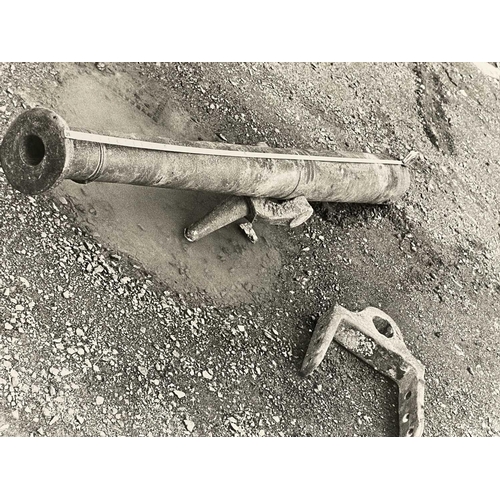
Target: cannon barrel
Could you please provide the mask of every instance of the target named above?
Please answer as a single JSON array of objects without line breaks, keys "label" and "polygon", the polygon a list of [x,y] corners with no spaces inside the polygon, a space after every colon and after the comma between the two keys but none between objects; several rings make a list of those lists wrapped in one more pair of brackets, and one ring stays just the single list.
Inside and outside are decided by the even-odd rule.
[{"label": "cannon barrel", "polygon": [[55,186],[64,178],[83,183],[95,181],[195,190],[261,198],[290,199],[302,196],[311,201],[373,203],[378,204],[396,200],[404,194],[410,183],[409,170],[401,162],[367,153],[318,153],[310,151],[204,142],[183,142],[162,138],[109,137],[77,129],[70,129],[65,120],[53,111],[43,108],[34,108],[19,115],[11,124],[4,137],[0,150],[1,164],[8,180],[15,189],[28,194],[39,194]]}]

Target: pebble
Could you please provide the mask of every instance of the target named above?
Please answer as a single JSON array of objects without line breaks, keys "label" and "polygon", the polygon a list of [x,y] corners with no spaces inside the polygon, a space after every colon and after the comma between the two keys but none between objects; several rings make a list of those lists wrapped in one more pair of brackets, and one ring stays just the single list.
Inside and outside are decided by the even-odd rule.
[{"label": "pebble", "polygon": [[97,396],[96,399],[96,405],[102,405],[104,402],[104,398],[100,396]]},{"label": "pebble", "polygon": [[188,419],[184,420],[184,422],[186,427],[189,432],[192,432],[195,426],[194,422]]},{"label": "pebble", "polygon": [[231,422],[230,421],[230,425],[232,429],[236,432],[241,433],[241,428],[236,425],[235,423]]},{"label": "pebble", "polygon": [[5,328],[5,330],[12,330],[13,328],[13,327],[10,323],[6,322],[4,326]]},{"label": "pebble", "polygon": [[176,396],[180,399],[185,397],[186,395],[183,391],[177,390],[175,390],[173,391]]},{"label": "pebble", "polygon": [[23,285],[27,287],[28,288],[30,287],[30,283],[29,282],[26,278],[22,277],[19,278],[19,279]]}]

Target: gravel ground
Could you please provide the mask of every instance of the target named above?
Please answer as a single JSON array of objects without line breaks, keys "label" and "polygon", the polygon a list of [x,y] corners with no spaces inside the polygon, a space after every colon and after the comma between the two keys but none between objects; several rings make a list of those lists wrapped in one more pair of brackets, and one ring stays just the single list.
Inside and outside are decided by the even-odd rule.
[{"label": "gravel ground", "polygon": [[[412,353],[426,365],[426,436],[500,435],[500,350],[498,346],[499,242],[499,80],[470,64],[278,64],[20,64],[0,64],[0,135],[19,112],[37,103],[50,106],[72,76],[85,72],[107,87],[125,79],[131,89],[115,93],[116,104],[127,102],[156,124],[167,106],[181,108],[203,139],[253,144],[264,140],[269,146],[379,152],[402,158],[412,149],[420,152],[410,191],[399,203],[385,207],[315,204],[315,214],[304,226],[293,230],[272,227],[272,236],[258,242],[279,254],[279,268],[271,273],[262,268],[262,284],[243,297],[224,298],[197,285],[196,277],[184,276],[181,284],[166,279],[112,239],[103,240],[83,222],[86,216],[62,190],[31,198],[13,191],[0,172],[0,434],[6,435],[62,436],[69,435],[314,436],[397,435],[397,392],[392,383],[334,344],[320,368],[307,380],[298,373],[317,317],[337,302],[354,311],[370,305],[382,308],[396,320]],[[270,233],[256,224],[258,236]],[[235,230],[232,239],[243,238]]]}]

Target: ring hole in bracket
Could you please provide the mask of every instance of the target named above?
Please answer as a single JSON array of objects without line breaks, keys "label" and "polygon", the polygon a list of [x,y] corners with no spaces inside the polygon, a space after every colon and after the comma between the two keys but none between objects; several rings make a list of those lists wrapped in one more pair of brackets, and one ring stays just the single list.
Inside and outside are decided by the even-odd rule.
[{"label": "ring hole in bracket", "polygon": [[373,323],[378,332],[388,338],[392,338],[394,334],[392,326],[389,321],[385,319],[378,316],[374,316],[372,320]]},{"label": "ring hole in bracket", "polygon": [[32,166],[36,166],[40,164],[44,158],[46,153],[45,145],[42,139],[36,135],[30,134],[24,137],[21,141],[19,147],[19,151],[21,158],[26,165]]},{"label": "ring hole in bracket", "polygon": [[404,415],[402,419],[402,422],[405,423],[409,421],[410,414],[408,413]]},{"label": "ring hole in bracket", "polygon": [[409,437],[413,436],[414,432],[414,428],[412,427],[408,430],[407,435],[407,436],[411,436]]},{"label": "ring hole in bracket", "polygon": [[411,397],[412,393],[411,391],[408,391],[405,395],[404,399],[407,400]]}]

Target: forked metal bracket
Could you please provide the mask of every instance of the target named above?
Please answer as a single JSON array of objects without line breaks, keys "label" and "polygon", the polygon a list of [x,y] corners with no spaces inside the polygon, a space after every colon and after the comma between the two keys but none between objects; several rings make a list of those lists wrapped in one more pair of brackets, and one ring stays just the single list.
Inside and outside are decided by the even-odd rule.
[{"label": "forked metal bracket", "polygon": [[397,383],[399,390],[399,421],[400,437],[422,437],[424,426],[424,366],[410,352],[405,344],[400,330],[392,318],[377,308],[369,307],[358,313],[353,313],[338,304],[319,319],[309,345],[302,367],[302,372],[306,376],[317,368],[325,356],[330,344],[334,340],[348,350],[383,374]]}]

